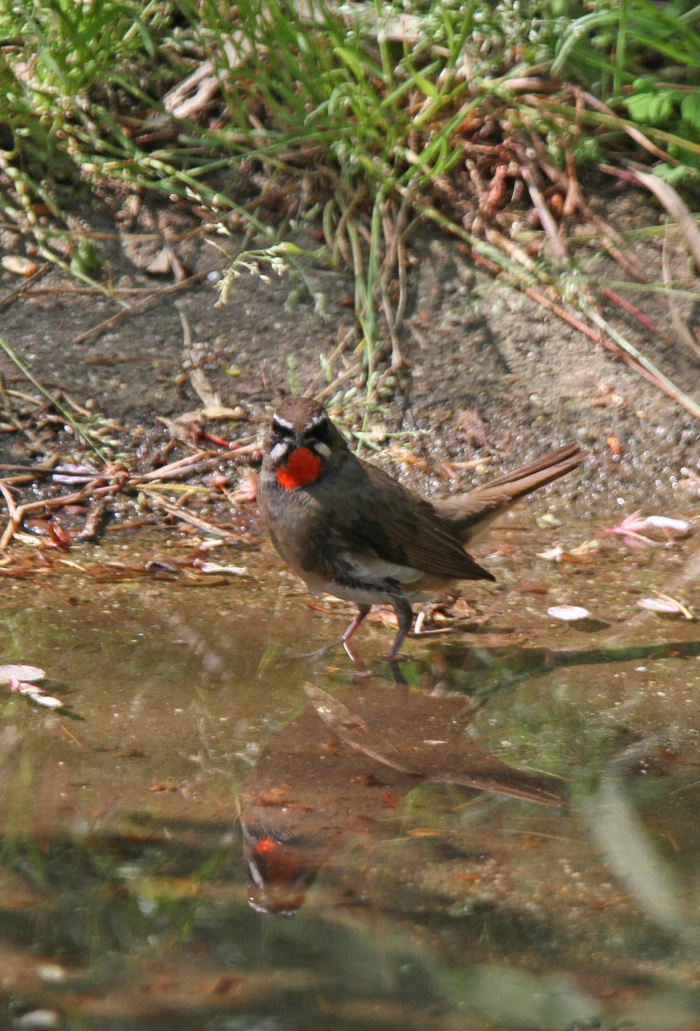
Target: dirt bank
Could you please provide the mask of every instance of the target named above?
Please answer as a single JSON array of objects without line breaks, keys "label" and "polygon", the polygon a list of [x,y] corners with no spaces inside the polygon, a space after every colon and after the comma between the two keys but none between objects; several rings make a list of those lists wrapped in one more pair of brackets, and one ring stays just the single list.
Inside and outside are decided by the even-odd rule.
[{"label": "dirt bank", "polygon": [[[391,381],[384,407],[374,415],[378,445],[387,444],[382,432],[406,434],[392,440],[427,461],[425,465],[392,460],[393,471],[427,493],[443,492],[521,462],[557,443],[578,437],[591,449],[594,458],[556,496],[573,501],[582,515],[652,506],[669,514],[692,514],[700,492],[698,422],[675,402],[552,313],[474,267],[458,245],[438,236],[419,236],[411,242],[408,305],[401,339],[408,366]],[[205,231],[184,212],[142,207],[130,217],[111,218],[103,209],[81,213],[81,224],[105,260],[98,276],[114,296],[98,294],[55,268],[18,294],[22,281],[7,271],[0,272],[0,298],[5,298],[2,332],[41,382],[132,430],[141,426],[148,437],[169,434],[159,418],[173,419],[203,406],[187,375],[182,316],[190,323],[195,358],[224,406],[243,408],[239,423],[206,424],[225,438],[256,440],[270,403],[295,384],[299,392],[318,391],[344,372],[343,390],[357,383],[351,278],[341,271],[308,265],[308,284],[323,297],[324,319],[308,293],[290,304],[290,295],[301,283],[288,275],[268,281],[246,273],[235,282],[227,306],[217,308],[216,278],[240,244]],[[697,397],[698,358],[676,333],[679,316],[692,326],[697,306],[685,297],[674,301],[674,311],[663,296],[625,293],[657,325],[656,333],[613,304],[604,315],[681,388]],[[625,192],[599,201],[623,232],[648,223],[654,216],[637,195]],[[147,270],[166,240],[186,270],[202,276],[197,282],[172,290],[173,275],[157,276]],[[666,259],[678,287],[697,288],[682,242],[669,233]],[[661,278],[661,242],[640,237],[629,248],[658,282]],[[41,451],[5,426],[2,461],[15,463]],[[624,277],[610,259],[587,252],[582,257],[587,275],[607,283]],[[5,356],[0,366],[7,386],[34,391]],[[297,243],[316,249],[313,228],[296,234]],[[2,242],[6,253],[21,249],[21,242],[5,231]],[[479,467],[447,470],[442,460],[482,463]],[[346,426],[358,425],[359,406],[346,412]],[[101,330],[94,328],[117,314],[121,317]],[[326,371],[321,363],[336,349]]]}]

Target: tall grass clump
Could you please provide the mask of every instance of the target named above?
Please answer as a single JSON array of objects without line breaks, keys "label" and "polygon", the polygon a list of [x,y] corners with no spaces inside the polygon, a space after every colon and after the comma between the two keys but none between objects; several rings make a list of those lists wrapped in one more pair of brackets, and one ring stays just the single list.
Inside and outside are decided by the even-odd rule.
[{"label": "tall grass clump", "polygon": [[[526,4],[519,0],[429,0],[341,5],[315,0],[243,0],[234,6],[222,0],[89,0],[34,0],[0,9],[0,90],[0,204],[7,220],[38,241],[43,253],[58,260],[72,244],[65,211],[76,191],[112,195],[131,190],[149,191],[188,204],[207,222],[281,236],[295,220],[318,216],[324,231],[324,261],[343,262],[354,271],[355,306],[368,384],[373,388],[379,356],[390,351],[394,367],[401,363],[400,330],[406,295],[406,240],[416,225],[431,220],[458,237],[487,265],[532,289],[567,263],[566,220],[590,216],[579,180],[581,167],[615,168],[633,178],[636,168],[648,169],[676,187],[692,192],[700,174],[700,8],[685,0],[660,4],[645,0],[547,0]],[[521,234],[529,219],[538,229]]]}]

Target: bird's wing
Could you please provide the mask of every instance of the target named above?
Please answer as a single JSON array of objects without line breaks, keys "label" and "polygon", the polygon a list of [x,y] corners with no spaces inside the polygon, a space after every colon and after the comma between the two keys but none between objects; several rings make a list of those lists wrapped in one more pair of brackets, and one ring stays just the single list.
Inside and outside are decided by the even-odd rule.
[{"label": "bird's wing", "polygon": [[347,502],[342,508],[337,505],[337,495],[333,503],[333,525],[339,539],[366,554],[373,554],[383,561],[417,570],[424,574],[450,579],[496,579],[469,556],[446,522],[429,502],[408,490],[378,467],[356,460],[347,471]]}]

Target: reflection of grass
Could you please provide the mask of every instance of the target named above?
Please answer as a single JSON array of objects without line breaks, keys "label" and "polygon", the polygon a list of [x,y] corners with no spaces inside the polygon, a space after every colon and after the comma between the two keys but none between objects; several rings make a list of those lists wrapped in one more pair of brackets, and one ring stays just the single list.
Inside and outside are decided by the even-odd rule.
[{"label": "reflection of grass", "polygon": [[[15,724],[14,731],[19,737],[14,747],[3,749],[0,766],[3,781],[4,795],[7,800],[0,849],[0,865],[12,867],[17,863],[20,855],[25,854],[39,884],[43,884],[43,871],[41,853],[28,816],[32,811],[34,800],[35,769],[41,757],[37,754],[41,746],[27,740]],[[13,714],[18,721],[22,720],[19,709],[24,709],[26,718],[26,705],[23,699],[17,698],[7,704],[4,710],[6,719]]]},{"label": "reflection of grass", "polygon": [[[65,187],[99,195],[148,190],[188,205],[208,223],[259,234],[269,244],[312,216],[323,225],[324,261],[352,267],[363,386],[371,395],[380,390],[386,351],[394,367],[401,365],[401,326],[406,304],[407,238],[417,225],[433,223],[463,241],[473,256],[519,289],[540,289],[591,328],[587,285],[560,271],[568,262],[563,227],[575,214],[618,261],[628,260],[614,232],[587,209],[575,171],[582,166],[626,167],[631,159],[655,162],[658,174],[679,187],[697,182],[700,171],[700,44],[698,8],[683,0],[658,6],[648,0],[602,1],[591,10],[576,1],[542,0],[535,4],[456,2],[334,6],[313,0],[296,4],[248,0],[235,6],[187,0],[172,5],[154,0],[97,0],[80,4],[50,0],[42,4],[8,4],[0,16],[2,38],[11,41],[0,69],[3,104],[0,204],[7,222],[34,238],[40,254],[101,289],[95,243],[87,232],[72,228]],[[190,70],[204,73],[188,95],[172,92]],[[522,228],[530,206],[541,228]],[[199,87],[208,88],[206,101],[190,103]]]},{"label": "reflection of grass", "polygon": [[509,691],[523,682],[549,675],[553,670],[585,666],[658,659],[696,656],[700,654],[700,642],[688,641],[670,641],[666,643],[615,645],[557,651],[544,648],[507,646],[485,650],[472,647],[464,650],[464,659],[460,658],[462,649],[453,646],[450,650],[451,663],[447,670],[450,681],[454,680],[458,690],[470,695],[478,703],[494,695]]},{"label": "reflection of grass", "polygon": [[645,697],[643,686],[633,688],[640,705],[633,709],[615,708],[624,680],[615,680],[612,671],[626,670],[623,664],[677,662],[700,656],[700,642],[675,640],[659,644],[624,644],[557,651],[543,648],[509,646],[485,649],[453,646],[447,650],[441,679],[446,689],[470,696],[477,710],[474,720],[480,742],[505,762],[533,773],[562,775],[571,781],[566,794],[586,796],[594,789],[604,765],[639,734],[647,734],[649,707],[654,708],[654,696]]},{"label": "reflection of grass", "polygon": [[247,905],[244,891],[230,876],[232,859],[229,848],[215,850],[205,831],[201,831],[202,847],[196,848],[173,837],[168,844],[159,827],[153,841],[129,836],[91,836],[81,842],[57,839],[43,844],[27,833],[25,812],[25,827],[21,837],[6,835],[3,846],[2,867],[19,873],[39,890],[44,901],[25,911],[24,919],[14,926],[10,939],[16,937],[15,944],[35,943],[43,954],[59,957],[66,963],[94,967],[93,974],[114,974],[114,964],[135,952],[155,958],[176,943],[190,938],[200,907],[206,902],[209,885],[213,898],[226,900],[235,907]]}]

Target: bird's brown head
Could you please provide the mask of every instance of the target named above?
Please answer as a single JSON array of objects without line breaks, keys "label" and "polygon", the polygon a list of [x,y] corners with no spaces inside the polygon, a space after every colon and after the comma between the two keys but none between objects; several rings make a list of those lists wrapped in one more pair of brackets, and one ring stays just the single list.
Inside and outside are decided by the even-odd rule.
[{"label": "bird's brown head", "polygon": [[327,470],[348,449],[344,439],[329,418],[325,408],[313,398],[297,397],[285,400],[278,405],[273,415],[265,447],[265,463],[275,471],[278,484],[286,490],[292,490],[318,480]]}]

